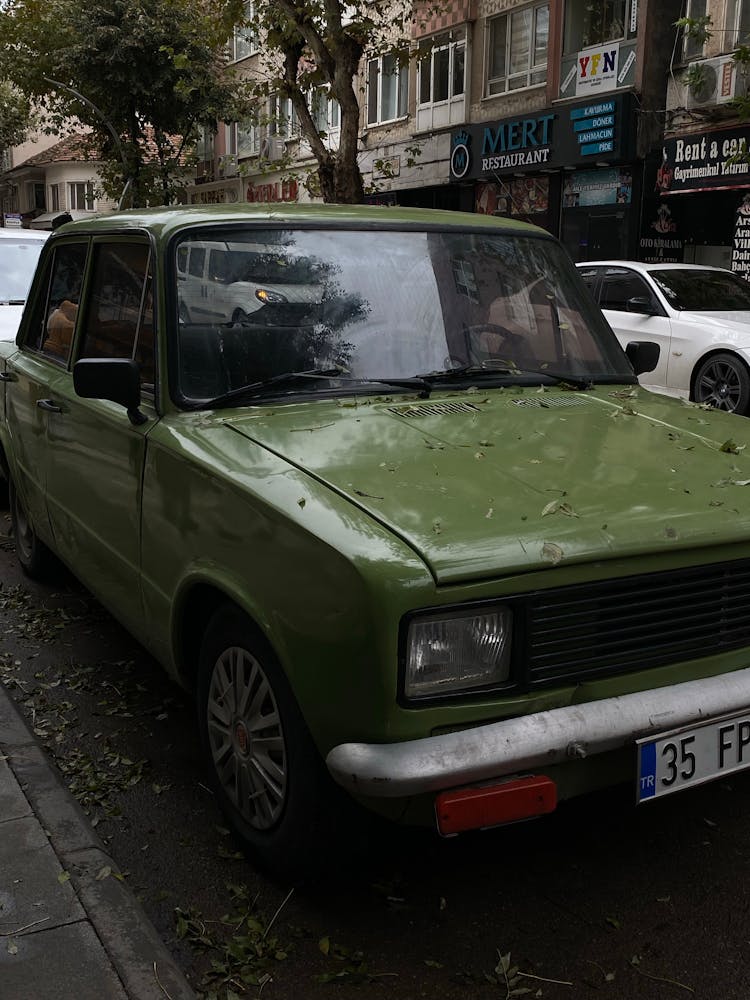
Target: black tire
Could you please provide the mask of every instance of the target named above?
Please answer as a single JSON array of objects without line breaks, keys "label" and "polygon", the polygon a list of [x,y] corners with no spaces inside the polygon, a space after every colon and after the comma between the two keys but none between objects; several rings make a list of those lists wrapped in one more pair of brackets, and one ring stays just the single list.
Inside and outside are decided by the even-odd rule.
[{"label": "black tire", "polygon": [[250,325],[250,315],[238,307],[234,312],[232,318],[232,323],[236,325]]},{"label": "black tire", "polygon": [[213,616],[201,645],[197,696],[200,732],[212,789],[227,820],[252,860],[276,878],[299,883],[315,876],[333,844],[341,792],[334,785],[311,738],[284,673],[271,648],[244,614],[230,605]]},{"label": "black tire", "polygon": [[8,495],[12,529],[15,541],[15,551],[22,569],[27,576],[36,580],[45,580],[50,577],[57,562],[52,553],[36,534],[11,478],[8,483]]},{"label": "black tire", "polygon": [[750,373],[744,363],[736,355],[726,352],[722,352],[710,356],[702,361],[696,370],[694,385],[694,398],[697,403],[707,404],[726,411],[746,415],[750,412]]}]

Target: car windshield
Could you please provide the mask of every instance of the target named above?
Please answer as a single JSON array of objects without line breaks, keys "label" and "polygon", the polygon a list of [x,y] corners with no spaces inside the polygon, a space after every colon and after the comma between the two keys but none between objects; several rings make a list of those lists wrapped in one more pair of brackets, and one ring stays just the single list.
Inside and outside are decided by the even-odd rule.
[{"label": "car windshield", "polygon": [[[369,230],[211,230],[189,233],[175,246],[175,275],[179,316],[176,342],[178,395],[189,401],[205,400],[291,372],[338,368],[347,376],[334,385],[319,379],[296,380],[294,392],[350,391],[356,379],[392,380],[456,370],[456,379],[475,380],[478,367],[507,382],[530,372],[597,381],[633,381],[630,365],[564,251],[551,239],[498,232]],[[220,270],[211,265],[209,255],[220,250],[224,259]]]},{"label": "car windshield", "polygon": [[0,239],[0,302],[25,302],[44,240],[6,238]]},{"label": "car windshield", "polygon": [[709,312],[743,310],[750,311],[750,283],[729,271],[673,268],[675,269],[655,270],[649,272],[650,276],[662,292],[672,308],[683,311],[705,311]]}]

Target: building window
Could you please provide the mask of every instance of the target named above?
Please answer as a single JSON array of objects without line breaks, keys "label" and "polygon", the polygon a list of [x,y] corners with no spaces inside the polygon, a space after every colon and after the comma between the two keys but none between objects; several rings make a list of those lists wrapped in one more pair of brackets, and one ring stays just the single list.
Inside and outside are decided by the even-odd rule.
[{"label": "building window", "polygon": [[310,96],[310,107],[312,118],[319,133],[324,136],[326,140],[336,139],[340,132],[340,107],[337,101],[329,97],[328,88],[322,87],[314,90]]},{"label": "building window", "polygon": [[589,47],[626,39],[629,35],[628,26],[628,13],[631,5],[638,0],[598,0],[594,3],[589,0],[570,0],[566,5],[564,43],[564,52],[568,54]]},{"label": "building window", "polygon": [[94,211],[95,206],[93,184],[90,182],[73,182],[69,184],[69,206],[71,210],[88,211]]},{"label": "building window", "polygon": [[50,187],[50,211],[57,212],[61,210],[60,190],[60,184],[52,184]]},{"label": "building window", "polygon": [[244,3],[244,18],[242,22],[235,26],[232,47],[232,57],[234,61],[238,61],[254,54],[258,51],[257,39],[250,25],[255,13],[253,2]]},{"label": "building window", "polygon": [[740,45],[750,45],[750,0],[729,0],[727,11],[727,18],[725,40],[722,47],[724,51],[730,51]]},{"label": "building window", "polygon": [[463,95],[465,90],[465,40],[455,41],[441,38],[422,44],[418,65],[418,83],[419,107],[442,102]]},{"label": "building window", "polygon": [[260,134],[260,129],[255,119],[248,118],[239,122],[234,126],[236,137],[236,146],[235,150],[239,159],[259,155],[261,139]]},{"label": "building window", "polygon": [[277,137],[286,140],[294,138],[298,132],[297,116],[291,98],[286,98],[279,95],[271,95],[269,102],[269,116],[268,135]]},{"label": "building window", "polygon": [[[683,42],[683,59],[687,61],[702,57],[704,53],[704,40],[699,37],[692,37],[685,31]],[[686,11],[685,16],[697,20],[705,17],[707,12],[707,4],[706,0],[687,0]]]},{"label": "building window", "polygon": [[368,60],[367,69],[367,125],[373,125],[395,120],[407,115],[408,85],[408,64],[404,55],[399,53],[393,53]]},{"label": "building window", "polygon": [[545,82],[547,77],[547,53],[549,33],[549,4],[545,3],[524,8],[490,19],[488,23],[487,86],[487,96],[505,93]]}]

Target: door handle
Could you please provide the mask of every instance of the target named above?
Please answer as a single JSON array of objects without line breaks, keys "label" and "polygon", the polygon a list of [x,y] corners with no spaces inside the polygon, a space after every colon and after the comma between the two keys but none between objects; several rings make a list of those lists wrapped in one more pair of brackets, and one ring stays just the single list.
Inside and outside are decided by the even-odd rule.
[{"label": "door handle", "polygon": [[37,407],[48,412],[57,413],[63,413],[62,408],[56,404],[53,400],[47,399],[39,399],[37,402]]}]

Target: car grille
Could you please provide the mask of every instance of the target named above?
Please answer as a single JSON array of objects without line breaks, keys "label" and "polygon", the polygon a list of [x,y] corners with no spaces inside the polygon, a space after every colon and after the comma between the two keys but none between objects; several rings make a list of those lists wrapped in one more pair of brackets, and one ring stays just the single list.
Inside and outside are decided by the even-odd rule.
[{"label": "car grille", "polygon": [[525,633],[527,685],[531,687],[619,674],[735,650],[750,645],[750,560],[746,560],[587,584],[534,593],[526,600]]}]

